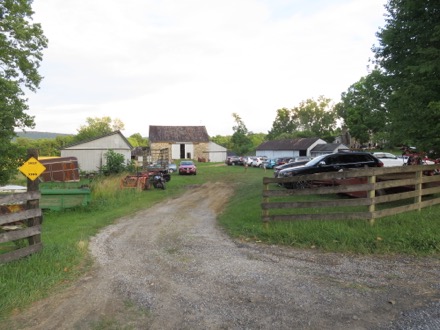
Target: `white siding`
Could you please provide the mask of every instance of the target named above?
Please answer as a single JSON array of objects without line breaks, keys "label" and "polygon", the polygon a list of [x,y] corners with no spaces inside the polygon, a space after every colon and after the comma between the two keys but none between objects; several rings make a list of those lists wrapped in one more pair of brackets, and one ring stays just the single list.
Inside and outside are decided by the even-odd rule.
[{"label": "white siding", "polygon": [[83,143],[71,146],[61,150],[61,157],[67,157],[72,156],[77,158],[80,170],[88,172],[93,171],[98,171],[101,166],[105,165],[105,154],[110,150],[123,155],[127,164],[131,159],[131,146],[129,145],[121,134],[114,134]]},{"label": "white siding", "polygon": [[257,151],[255,156],[260,157],[265,156],[270,159],[293,157],[298,157],[299,155],[299,151],[293,150],[266,150],[262,151]]},{"label": "white siding", "polygon": [[213,142],[209,142],[209,149],[207,159],[211,162],[223,162],[226,160],[227,154],[227,149]]}]

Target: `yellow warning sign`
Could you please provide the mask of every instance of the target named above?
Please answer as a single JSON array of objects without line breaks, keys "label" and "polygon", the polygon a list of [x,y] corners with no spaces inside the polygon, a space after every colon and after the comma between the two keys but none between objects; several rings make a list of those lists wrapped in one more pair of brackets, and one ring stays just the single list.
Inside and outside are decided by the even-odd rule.
[{"label": "yellow warning sign", "polygon": [[46,169],[46,167],[33,157],[32,157],[26,161],[19,169],[27,178],[33,181],[39,177]]}]

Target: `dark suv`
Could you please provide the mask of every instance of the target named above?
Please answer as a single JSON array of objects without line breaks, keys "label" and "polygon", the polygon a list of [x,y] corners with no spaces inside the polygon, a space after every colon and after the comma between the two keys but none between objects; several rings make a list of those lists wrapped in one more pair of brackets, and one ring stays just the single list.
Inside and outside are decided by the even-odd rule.
[{"label": "dark suv", "polygon": [[234,156],[229,156],[225,161],[226,164],[230,166],[233,165],[243,165],[243,161],[242,157]]},{"label": "dark suv", "polygon": [[[338,152],[340,153],[335,153],[319,156],[306,163],[305,165],[289,168],[282,170],[277,174],[279,178],[310,174],[329,172],[335,172],[346,169],[369,167],[383,167],[383,163],[377,158],[370,153],[366,152]],[[293,187],[291,183],[285,183],[284,186],[291,189]]]}]

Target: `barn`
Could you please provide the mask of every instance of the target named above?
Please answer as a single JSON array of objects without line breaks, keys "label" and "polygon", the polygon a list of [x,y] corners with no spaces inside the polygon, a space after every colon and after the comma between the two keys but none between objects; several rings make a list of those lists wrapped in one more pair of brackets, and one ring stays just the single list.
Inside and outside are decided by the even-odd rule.
[{"label": "barn", "polygon": [[224,162],[226,158],[226,148],[212,142],[210,139],[205,126],[163,126],[149,125],[149,138],[151,153],[153,154],[159,154],[159,150],[167,150],[168,159],[178,160],[176,159],[189,159],[202,160],[216,162]]},{"label": "barn", "polygon": [[80,171],[87,172],[95,172],[99,170],[99,168],[106,164],[106,153],[110,150],[123,155],[127,163],[131,161],[131,151],[133,147],[120,131],[114,131],[114,132],[88,140],[66,146],[61,151],[61,157],[75,157],[77,158]]}]

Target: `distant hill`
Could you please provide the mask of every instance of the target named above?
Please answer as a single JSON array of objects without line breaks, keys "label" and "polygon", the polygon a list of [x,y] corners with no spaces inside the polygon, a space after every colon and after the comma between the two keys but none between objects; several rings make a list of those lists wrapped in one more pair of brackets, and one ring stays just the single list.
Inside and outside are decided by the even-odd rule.
[{"label": "distant hill", "polygon": [[31,139],[54,139],[58,136],[72,136],[73,134],[56,133],[48,132],[43,132],[31,131],[25,132],[19,131],[21,132],[16,132],[18,138],[19,137]]}]

